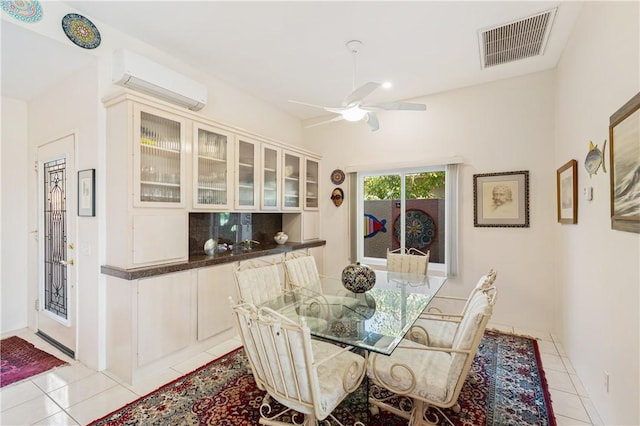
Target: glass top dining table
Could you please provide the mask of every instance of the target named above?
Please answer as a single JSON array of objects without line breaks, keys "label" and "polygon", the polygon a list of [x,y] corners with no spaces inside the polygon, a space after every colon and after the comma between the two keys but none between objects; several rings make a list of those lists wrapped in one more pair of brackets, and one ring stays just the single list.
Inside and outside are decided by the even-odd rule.
[{"label": "glass top dining table", "polygon": [[280,296],[262,304],[296,321],[304,322],[310,328],[311,336],[383,354],[390,355],[404,336],[446,281],[446,277],[380,271],[376,271],[376,285],[370,290],[363,293],[354,293],[346,290],[339,278],[321,277],[320,281],[305,287],[294,287],[286,291]]}]

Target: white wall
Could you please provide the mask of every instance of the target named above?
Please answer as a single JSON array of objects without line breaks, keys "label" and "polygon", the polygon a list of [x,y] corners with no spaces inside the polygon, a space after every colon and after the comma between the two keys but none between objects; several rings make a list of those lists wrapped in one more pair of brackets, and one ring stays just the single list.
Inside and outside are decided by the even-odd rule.
[{"label": "white wall", "polygon": [[[556,324],[557,287],[554,280],[555,168],[552,162],[553,148],[553,129],[554,71],[549,71],[499,82],[466,88],[413,100],[426,103],[427,112],[391,112],[379,114],[380,131],[370,132],[365,124],[344,122],[307,129],[303,137],[307,147],[323,154],[323,171],[327,190],[321,204],[323,237],[327,240],[325,267],[327,274],[338,274],[349,261],[348,227],[349,213],[346,202],[338,209],[328,200],[332,188],[329,178],[331,170],[352,165],[416,162],[459,155],[464,158],[459,177],[460,198],[459,236],[459,276],[450,278],[446,287],[451,294],[466,295],[480,276],[492,268],[498,271],[499,300],[492,321],[533,329],[554,331]],[[530,228],[477,228],[473,226],[473,174],[511,171],[528,170],[530,174]]]},{"label": "white wall", "polygon": [[[609,173],[609,117],[640,90],[640,14],[638,2],[587,2],[558,68],[556,98],[556,140],[554,167],[560,167],[572,158],[578,160],[578,187],[593,186],[593,201],[586,201],[579,190],[578,225],[555,225],[558,258],[556,280],[562,291],[561,330],[565,349],[605,424],[640,425],[640,349],[639,289],[640,285],[640,239],[639,234],[610,230],[610,174],[601,170],[590,178],[583,164],[591,140],[601,148],[606,139],[605,164]],[[604,385],[604,370],[610,374],[610,392],[606,393]]]},{"label": "white wall", "polygon": [[25,327],[27,323],[27,307],[32,305],[27,302],[27,280],[26,276],[27,264],[26,250],[28,238],[34,239],[29,233],[25,211],[27,195],[27,175],[33,171],[33,163],[29,162],[27,156],[27,103],[7,98],[2,98],[1,166],[0,171],[2,216],[0,224],[1,246],[0,268],[1,314],[0,321],[1,333]]}]

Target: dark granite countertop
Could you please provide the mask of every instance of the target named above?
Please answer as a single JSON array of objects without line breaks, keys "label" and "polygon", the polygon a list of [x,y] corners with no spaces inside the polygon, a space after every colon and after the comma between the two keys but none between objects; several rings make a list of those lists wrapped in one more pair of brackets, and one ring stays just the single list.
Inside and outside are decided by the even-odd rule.
[{"label": "dark granite countertop", "polygon": [[114,266],[106,265],[101,266],[101,273],[127,280],[133,280],[192,269],[217,265],[277,254],[308,248],[323,246],[327,243],[323,240],[315,240],[303,243],[295,242],[289,242],[283,245],[272,244],[255,246],[250,250],[239,252],[228,251],[219,253],[213,256],[208,256],[204,254],[193,255],[189,257],[189,261],[143,267],[126,269]]}]

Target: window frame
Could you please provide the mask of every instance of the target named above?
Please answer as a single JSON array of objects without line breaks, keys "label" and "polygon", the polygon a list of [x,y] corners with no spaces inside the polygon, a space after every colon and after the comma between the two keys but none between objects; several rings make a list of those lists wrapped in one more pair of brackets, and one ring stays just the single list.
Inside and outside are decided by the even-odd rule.
[{"label": "window frame", "polygon": [[[386,267],[386,258],[364,257],[364,230],[361,225],[364,214],[364,178],[391,175],[400,175],[401,189],[400,210],[406,211],[405,186],[405,176],[409,174],[440,171],[445,171],[445,263],[429,263],[428,271],[449,276],[457,275],[457,255],[458,243],[457,239],[458,205],[458,170],[457,163],[417,166],[388,168],[377,170],[370,169],[356,172],[355,176],[356,180],[356,226],[356,257],[359,262],[378,267]],[[406,229],[405,216],[401,214],[401,229]],[[401,237],[401,248],[405,243],[404,232]]]}]

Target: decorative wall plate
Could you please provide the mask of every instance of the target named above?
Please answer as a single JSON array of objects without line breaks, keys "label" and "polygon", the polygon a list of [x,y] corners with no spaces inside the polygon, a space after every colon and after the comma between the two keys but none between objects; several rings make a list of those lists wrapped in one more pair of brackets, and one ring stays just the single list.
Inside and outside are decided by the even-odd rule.
[{"label": "decorative wall plate", "polygon": [[13,17],[21,21],[31,23],[37,22],[41,20],[43,14],[41,6],[38,0],[24,0],[16,1],[2,0],[1,6],[3,10]]},{"label": "decorative wall plate", "polygon": [[95,49],[101,44],[101,37],[99,31],[91,21],[82,15],[71,13],[64,16],[62,20],[62,27],[66,35],[72,42],[81,47],[87,49]]},{"label": "decorative wall plate", "polygon": [[345,179],[345,174],[342,170],[338,169],[335,169],[331,174],[331,180],[334,185],[339,185],[343,183]]},{"label": "decorative wall plate", "polygon": [[[419,209],[407,209],[405,215],[405,246],[408,248],[412,247],[421,250],[429,246],[432,242],[436,235],[436,227],[435,222],[429,214]],[[399,242],[400,240],[400,216],[396,216],[393,225],[394,238]]]}]

